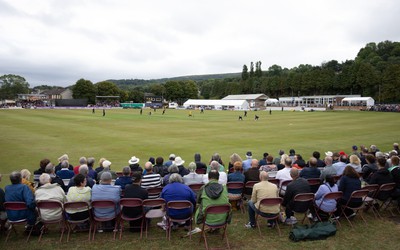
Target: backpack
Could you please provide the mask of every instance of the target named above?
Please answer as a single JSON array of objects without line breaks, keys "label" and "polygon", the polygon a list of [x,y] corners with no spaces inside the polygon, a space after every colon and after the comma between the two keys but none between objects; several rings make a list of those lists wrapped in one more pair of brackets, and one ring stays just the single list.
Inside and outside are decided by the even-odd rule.
[{"label": "backpack", "polygon": [[301,240],[316,240],[325,239],[328,237],[336,234],[336,225],[333,224],[329,222],[318,222],[312,225],[296,225],[291,231],[289,235],[289,239],[293,241],[297,242]]}]

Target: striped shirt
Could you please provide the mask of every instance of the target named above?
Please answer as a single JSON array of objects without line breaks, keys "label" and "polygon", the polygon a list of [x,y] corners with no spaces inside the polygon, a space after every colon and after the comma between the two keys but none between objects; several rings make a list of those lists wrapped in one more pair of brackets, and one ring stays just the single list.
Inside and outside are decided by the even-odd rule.
[{"label": "striped shirt", "polygon": [[[155,187],[160,187],[161,185],[161,178],[160,174],[156,174],[152,173],[151,174],[147,174],[142,176],[141,185],[142,188],[147,189]],[[149,198],[158,198],[156,197],[151,197],[149,194]]]}]

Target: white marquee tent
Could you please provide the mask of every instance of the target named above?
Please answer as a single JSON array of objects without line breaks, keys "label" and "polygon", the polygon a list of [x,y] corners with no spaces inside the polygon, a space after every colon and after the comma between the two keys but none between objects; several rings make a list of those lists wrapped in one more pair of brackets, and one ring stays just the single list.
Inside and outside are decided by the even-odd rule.
[{"label": "white marquee tent", "polygon": [[216,100],[196,99],[189,99],[182,105],[186,108],[190,108],[188,107],[195,108],[202,107],[204,108],[209,107],[213,109],[220,109],[218,110],[225,109],[244,110],[248,110],[249,108],[249,103],[245,100]]},{"label": "white marquee tent", "polygon": [[374,100],[372,97],[346,97],[348,98],[343,98],[341,102],[343,104],[341,105],[359,106],[373,106],[375,101]]}]

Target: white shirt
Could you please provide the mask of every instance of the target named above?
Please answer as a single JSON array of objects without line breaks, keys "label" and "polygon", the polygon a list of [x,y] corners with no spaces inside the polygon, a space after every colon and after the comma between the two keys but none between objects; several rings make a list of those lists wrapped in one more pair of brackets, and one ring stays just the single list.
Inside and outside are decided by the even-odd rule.
[{"label": "white shirt", "polygon": [[[219,172],[219,178],[218,183],[222,185],[226,185],[227,181],[227,174],[224,172]],[[206,184],[209,182],[208,178],[208,174],[204,174],[203,177],[203,183]]]}]

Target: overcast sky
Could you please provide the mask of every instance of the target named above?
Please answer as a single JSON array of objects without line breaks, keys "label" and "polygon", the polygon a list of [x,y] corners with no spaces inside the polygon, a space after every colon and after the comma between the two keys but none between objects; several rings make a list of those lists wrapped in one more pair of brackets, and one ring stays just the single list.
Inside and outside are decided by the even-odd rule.
[{"label": "overcast sky", "polygon": [[323,61],[335,60],[342,61],[355,58],[359,50],[369,42],[400,41],[400,2],[396,0],[288,0],[277,1],[257,0],[238,1],[234,0],[154,0],[144,1],[122,0],[0,0],[0,75],[9,74],[17,74],[25,77],[31,86],[43,84],[65,86],[71,85],[81,78],[96,82],[108,79],[150,79],[179,76],[205,74],[241,72],[243,65],[252,62],[261,61],[263,71],[274,64],[289,68],[303,64],[320,65]]}]

